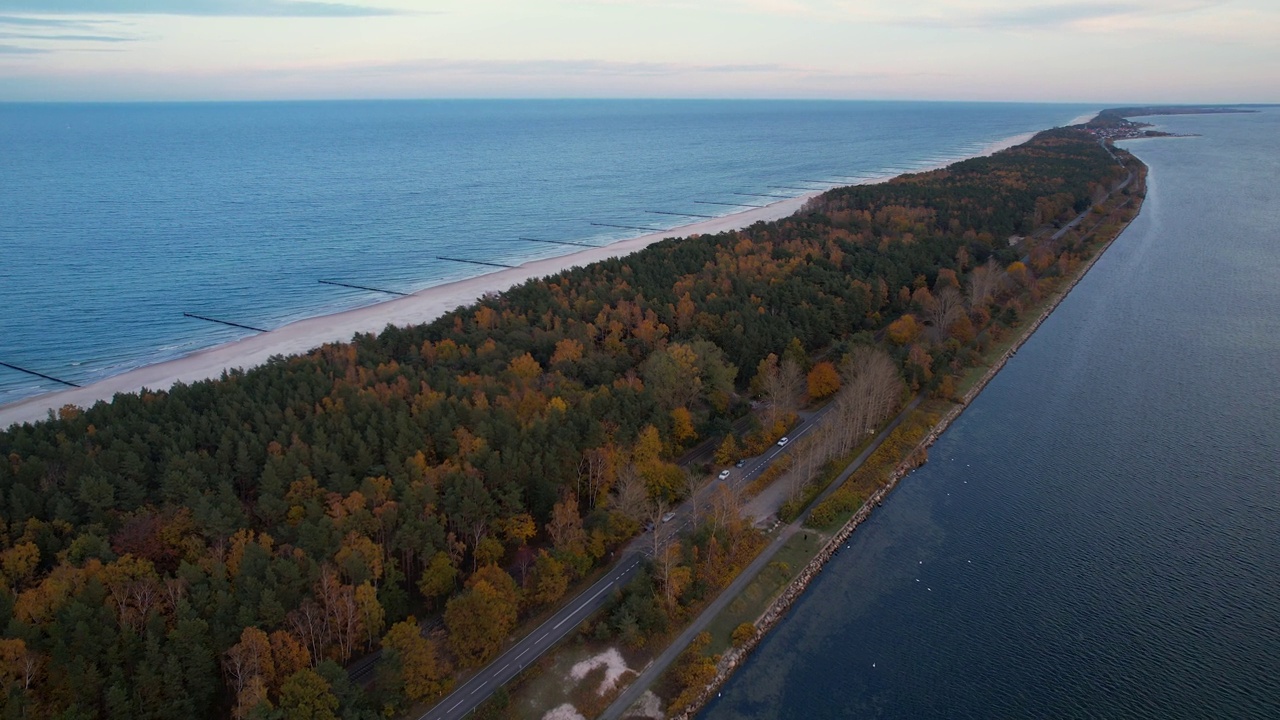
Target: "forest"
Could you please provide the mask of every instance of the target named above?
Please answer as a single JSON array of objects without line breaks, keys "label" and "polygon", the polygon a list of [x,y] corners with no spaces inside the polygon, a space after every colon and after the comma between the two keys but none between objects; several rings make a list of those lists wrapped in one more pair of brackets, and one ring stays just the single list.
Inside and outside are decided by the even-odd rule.
[{"label": "forest", "polygon": [[[880,184],[830,190],[793,217],[732,232],[664,241],[634,254],[526,283],[422,325],[385,330],[205,382],[128,395],[0,433],[0,693],[5,718],[390,718],[447,689],[455,672],[485,663],[522,619],[558,602],[571,586],[638,533],[654,514],[697,489],[676,459],[703,440],[720,443],[723,464],[787,423],[787,406],[832,395],[874,346],[907,388],[947,394],[956,377],[1009,328],[1045,283],[1075,267],[1081,248],[1045,241],[1051,229],[1080,213],[1128,174],[1107,151],[1081,130],[1057,128],[1004,152]],[[758,540],[725,503],[693,536],[662,551],[642,582],[628,589],[604,631],[640,643],[728,578]],[[343,666],[380,647],[383,656],[372,682],[351,682]],[[734,437],[734,422],[750,415],[754,431]]]}]

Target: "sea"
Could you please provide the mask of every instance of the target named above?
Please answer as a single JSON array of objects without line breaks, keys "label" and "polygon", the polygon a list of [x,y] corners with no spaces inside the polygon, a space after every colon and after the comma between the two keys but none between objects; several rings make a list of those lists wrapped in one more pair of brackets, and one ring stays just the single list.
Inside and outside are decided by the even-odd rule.
[{"label": "sea", "polygon": [[1151,169],[1149,194],[1140,215],[997,377],[931,449],[929,463],[910,475],[857,531],[700,717],[709,720],[752,718],[1280,718],[1280,108],[1253,114],[1148,118],[1160,128],[1197,137],[1124,141]]},{"label": "sea", "polygon": [[345,310],[497,269],[461,261],[513,265],[622,239],[739,211],[789,196],[949,162],[1016,135],[1066,124],[1098,107],[1043,104],[873,102],[595,100],[442,101],[138,104],[0,104],[0,405],[65,387],[3,364],[81,385],[305,318]]}]

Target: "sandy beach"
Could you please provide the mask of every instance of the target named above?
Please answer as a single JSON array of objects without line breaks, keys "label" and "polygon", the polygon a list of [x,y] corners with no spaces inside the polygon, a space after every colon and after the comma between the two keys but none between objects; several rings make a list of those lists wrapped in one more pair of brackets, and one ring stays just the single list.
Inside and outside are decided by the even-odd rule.
[{"label": "sandy beach", "polygon": [[[226,370],[256,367],[276,355],[294,355],[306,352],[325,343],[349,341],[356,333],[378,333],[388,325],[405,326],[428,322],[461,305],[471,304],[487,293],[500,292],[531,279],[544,277],[564,270],[610,258],[628,255],[663,239],[741,229],[761,221],[771,221],[792,215],[823,191],[816,191],[747,210],[560,256],[532,261],[515,267],[424,289],[413,295],[338,313],[305,319],[272,330],[164,362],[137,368],[83,387],[51,392],[0,407],[0,428],[45,419],[50,412],[67,405],[87,407],[120,393],[138,392],[143,389],[164,390],[179,382],[188,383],[219,377]],[[985,156],[1029,140],[1035,133],[1024,133],[992,144],[970,157]],[[890,179],[886,176],[852,184],[869,184]],[[937,168],[921,168],[918,172]]]},{"label": "sandy beach", "polygon": [[1099,113],[1099,111],[1094,111],[1089,113],[1083,114],[1076,117],[1067,123],[1068,127],[1087,123],[1094,119]]}]

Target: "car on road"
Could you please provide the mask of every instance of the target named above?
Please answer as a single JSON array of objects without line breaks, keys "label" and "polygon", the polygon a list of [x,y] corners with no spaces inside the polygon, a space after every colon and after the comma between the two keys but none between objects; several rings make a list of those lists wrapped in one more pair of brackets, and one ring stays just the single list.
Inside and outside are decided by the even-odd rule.
[{"label": "car on road", "polygon": [[783,436],[777,443],[777,447],[785,447],[789,442],[789,437]]},{"label": "car on road", "polygon": [[662,517],[662,522],[664,523],[668,522],[676,517],[676,512],[666,512]]},{"label": "car on road", "polygon": [[718,476],[719,480],[726,480],[731,474],[730,470],[726,469],[721,471]]},{"label": "car on road", "polygon": [[744,459],[740,459],[735,463],[735,467],[738,468],[742,468],[746,465],[746,460]]}]

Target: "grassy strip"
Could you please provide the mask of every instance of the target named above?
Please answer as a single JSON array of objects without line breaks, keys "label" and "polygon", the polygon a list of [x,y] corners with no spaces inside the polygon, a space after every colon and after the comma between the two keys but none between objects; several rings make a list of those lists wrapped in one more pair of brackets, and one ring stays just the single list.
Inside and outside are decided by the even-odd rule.
[{"label": "grassy strip", "polygon": [[827,536],[815,532],[796,534],[788,540],[769,564],[743,592],[720,613],[707,628],[711,636],[711,640],[705,651],[710,654],[719,654],[735,644],[734,632],[744,623],[753,624],[778,595],[805,567],[825,541]]},{"label": "grassy strip", "polygon": [[[837,526],[861,506],[868,495],[885,483],[889,475],[912,451],[938,421],[940,416],[925,409],[917,409],[897,428],[886,439],[849,478],[826,499],[814,506],[805,522],[808,527],[824,529]],[[854,458],[846,458],[836,469],[837,476]]]}]

